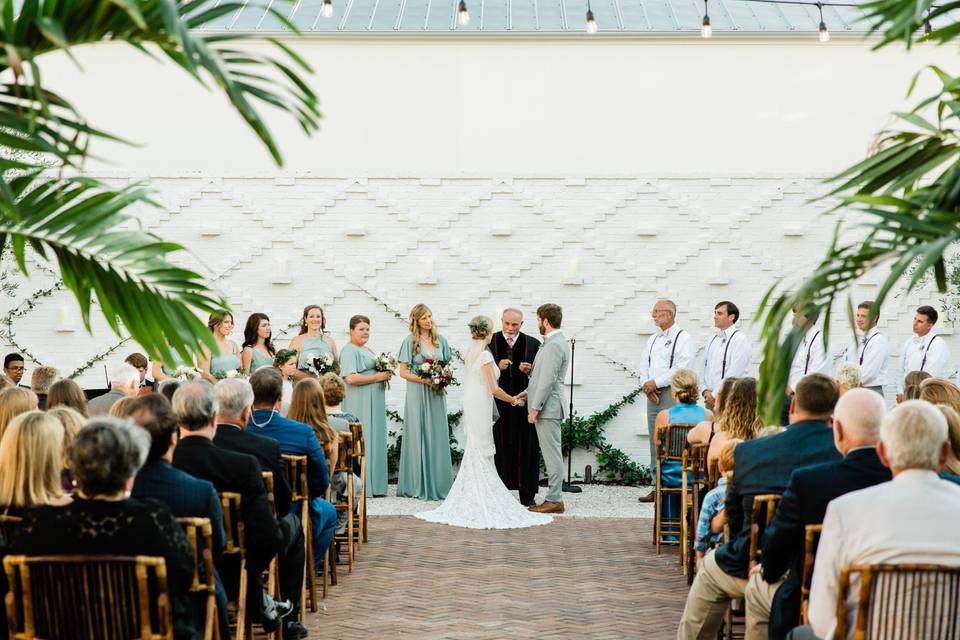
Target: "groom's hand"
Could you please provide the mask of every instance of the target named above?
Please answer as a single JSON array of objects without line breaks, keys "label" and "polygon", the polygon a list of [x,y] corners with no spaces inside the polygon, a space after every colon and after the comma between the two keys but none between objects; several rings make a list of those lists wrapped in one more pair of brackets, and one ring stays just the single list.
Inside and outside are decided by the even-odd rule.
[{"label": "groom's hand", "polygon": [[531,424],[535,424],[539,412],[540,411],[531,409],[528,414],[528,422]]}]

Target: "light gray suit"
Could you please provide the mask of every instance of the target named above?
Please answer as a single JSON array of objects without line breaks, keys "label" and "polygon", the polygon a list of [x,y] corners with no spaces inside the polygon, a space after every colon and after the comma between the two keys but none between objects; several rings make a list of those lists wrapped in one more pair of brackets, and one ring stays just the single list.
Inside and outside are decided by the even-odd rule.
[{"label": "light gray suit", "polygon": [[560,502],[562,498],[563,464],[561,445],[561,421],[567,417],[568,409],[563,391],[563,386],[570,357],[570,352],[566,340],[558,329],[547,338],[535,357],[527,391],[529,409],[538,411],[536,430],[548,477],[548,490],[545,500],[552,502]]},{"label": "light gray suit", "polygon": [[118,390],[111,390],[105,394],[97,397],[88,402],[88,412],[90,417],[100,416],[104,416],[108,415],[110,410],[114,403],[127,396],[127,394]]}]

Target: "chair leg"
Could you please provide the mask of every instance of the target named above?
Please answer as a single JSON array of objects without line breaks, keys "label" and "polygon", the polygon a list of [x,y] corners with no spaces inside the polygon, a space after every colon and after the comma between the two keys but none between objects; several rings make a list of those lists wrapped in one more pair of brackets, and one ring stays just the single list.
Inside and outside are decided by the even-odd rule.
[{"label": "chair leg", "polygon": [[[309,504],[307,500],[304,500],[302,510],[302,517],[304,526],[305,544],[306,548],[305,559],[306,564],[305,579],[305,594],[311,612],[317,612],[317,599],[315,575],[316,571],[315,566],[312,530],[312,523],[310,519]],[[300,610],[305,611],[305,607]]]},{"label": "chair leg", "polygon": [[240,566],[240,570],[236,624],[236,640],[246,640],[249,638],[248,631],[249,624],[247,608],[247,594],[248,588],[246,567],[245,560],[241,560]]},{"label": "chair leg", "polygon": [[359,508],[359,520],[361,533],[358,537],[362,540],[361,545],[368,542],[367,509],[367,498],[368,492],[366,474],[366,459],[365,455],[361,460],[362,493]]},{"label": "chair leg", "polygon": [[352,573],[354,557],[354,519],[353,506],[354,500],[353,481],[352,474],[348,478],[348,482],[347,530],[348,552],[348,572]]},{"label": "chair leg", "polygon": [[330,561],[328,566],[330,574],[330,582],[331,586],[335,586],[338,584],[337,553],[335,544],[332,541],[331,544],[328,548],[327,555]]},{"label": "chair leg", "polygon": [[656,474],[654,507],[655,509],[655,535],[656,553],[659,555],[661,551],[663,521],[662,503],[661,486],[660,472],[658,467]]}]

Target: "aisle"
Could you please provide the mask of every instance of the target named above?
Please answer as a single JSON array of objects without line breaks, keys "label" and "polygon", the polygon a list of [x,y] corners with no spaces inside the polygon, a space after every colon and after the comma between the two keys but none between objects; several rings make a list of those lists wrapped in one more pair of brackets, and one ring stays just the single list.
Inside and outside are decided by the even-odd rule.
[{"label": "aisle", "polygon": [[673,549],[658,557],[650,544],[652,520],[564,518],[544,527],[510,531],[472,531],[427,523],[411,517],[378,517],[371,520],[371,543],[365,546],[351,576],[341,567],[341,580],[317,614],[307,616],[311,637],[328,639],[399,638],[419,639],[596,638],[666,639],[674,637],[687,589]]}]

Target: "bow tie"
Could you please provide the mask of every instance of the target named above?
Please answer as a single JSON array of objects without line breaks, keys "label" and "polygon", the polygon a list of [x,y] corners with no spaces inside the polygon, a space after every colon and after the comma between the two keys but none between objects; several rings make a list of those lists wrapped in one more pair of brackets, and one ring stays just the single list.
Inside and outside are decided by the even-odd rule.
[{"label": "bow tie", "polygon": [[925,337],[915,336],[913,338],[914,343],[917,345],[922,345],[924,341]]},{"label": "bow tie", "polygon": [[719,331],[717,335],[717,336],[720,340],[722,345],[723,344],[727,341],[727,337],[725,331]]}]

